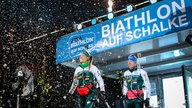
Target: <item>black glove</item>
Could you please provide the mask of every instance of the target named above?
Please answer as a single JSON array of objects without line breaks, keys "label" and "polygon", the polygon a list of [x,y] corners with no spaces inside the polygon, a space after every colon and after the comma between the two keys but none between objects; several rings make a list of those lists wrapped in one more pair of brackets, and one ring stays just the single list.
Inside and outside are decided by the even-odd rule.
[{"label": "black glove", "polygon": [[105,96],[105,91],[101,91],[101,95],[102,99],[106,100],[105,99],[106,97]]},{"label": "black glove", "polygon": [[146,98],[144,102],[146,108],[149,107],[150,104],[149,103],[150,99],[148,98]]},{"label": "black glove", "polygon": [[123,94],[122,99],[127,99],[127,97],[128,96],[124,95]]},{"label": "black glove", "polygon": [[66,94],[62,97],[65,99],[71,99],[72,97],[73,96],[69,93]]}]

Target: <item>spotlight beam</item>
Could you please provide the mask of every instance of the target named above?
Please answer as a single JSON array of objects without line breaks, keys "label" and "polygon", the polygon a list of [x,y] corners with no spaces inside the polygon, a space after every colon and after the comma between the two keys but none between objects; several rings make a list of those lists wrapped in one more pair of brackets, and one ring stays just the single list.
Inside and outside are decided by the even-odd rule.
[{"label": "spotlight beam", "polygon": [[112,8],[113,4],[112,0],[108,0],[108,6],[109,4],[108,11],[108,12],[112,12]]}]

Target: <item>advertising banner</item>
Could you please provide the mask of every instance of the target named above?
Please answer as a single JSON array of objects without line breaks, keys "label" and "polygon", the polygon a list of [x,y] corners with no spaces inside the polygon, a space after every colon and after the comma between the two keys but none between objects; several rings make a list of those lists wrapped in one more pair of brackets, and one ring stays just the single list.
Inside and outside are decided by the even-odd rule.
[{"label": "advertising banner", "polygon": [[86,49],[92,54],[94,54],[115,48],[118,48],[127,45],[132,44],[161,36],[186,29],[191,28],[192,26],[192,0],[163,0],[163,1],[155,3],[141,9],[136,10],[132,12],[125,14],[95,25],[61,37],[57,42],[56,47],[56,63],[58,64],[79,57],[80,53]]}]

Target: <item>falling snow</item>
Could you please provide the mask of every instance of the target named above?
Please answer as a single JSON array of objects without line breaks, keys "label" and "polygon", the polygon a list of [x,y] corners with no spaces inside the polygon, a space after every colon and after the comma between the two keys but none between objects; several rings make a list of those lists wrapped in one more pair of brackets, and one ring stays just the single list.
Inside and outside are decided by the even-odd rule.
[{"label": "falling snow", "polygon": [[[0,0],[0,34],[1,50],[0,52],[2,56],[1,63],[1,67],[0,84],[2,88],[0,98],[0,107],[2,108],[15,107],[17,99],[16,96],[19,90],[13,90],[11,85],[18,80],[17,75],[15,75],[15,71],[18,66],[24,65],[28,67],[33,73],[35,81],[35,89],[33,94],[29,97],[21,98],[21,106],[33,108],[54,107],[68,108],[70,107],[77,108],[77,92],[73,95],[67,95],[68,91],[72,82],[73,75],[74,69],[60,65],[55,65],[55,47],[57,39],[62,36],[70,33],[74,32],[73,25],[75,23],[79,23],[86,20],[106,14],[108,5],[106,0],[39,0]],[[115,103],[114,99],[118,99],[121,97],[121,93],[118,81],[107,78],[104,77],[105,84],[107,93],[106,94],[110,104],[113,107],[115,107]],[[127,1],[122,2],[121,0],[111,0],[115,3],[113,7],[115,11],[124,8]],[[41,38],[36,39],[36,37],[43,36],[41,35],[46,35]],[[105,62],[105,58],[101,57],[102,61]],[[57,30],[60,32],[52,33],[50,32],[56,31]],[[110,52],[109,56],[113,55]],[[112,87],[114,90],[110,91]],[[113,91],[120,91],[114,93]],[[73,62],[77,62],[74,59]],[[59,30],[63,29],[61,32]],[[101,106],[103,104],[101,101]]]}]

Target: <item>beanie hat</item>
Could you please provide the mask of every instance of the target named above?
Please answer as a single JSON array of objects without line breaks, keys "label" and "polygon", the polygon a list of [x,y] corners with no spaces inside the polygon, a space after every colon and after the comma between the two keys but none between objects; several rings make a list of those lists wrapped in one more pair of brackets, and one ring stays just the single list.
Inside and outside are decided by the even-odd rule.
[{"label": "beanie hat", "polygon": [[137,63],[137,57],[134,55],[130,55],[129,57],[128,55],[128,60],[135,61],[133,62]]},{"label": "beanie hat", "polygon": [[87,51],[82,53],[89,59],[91,58],[91,53],[90,55]]}]

